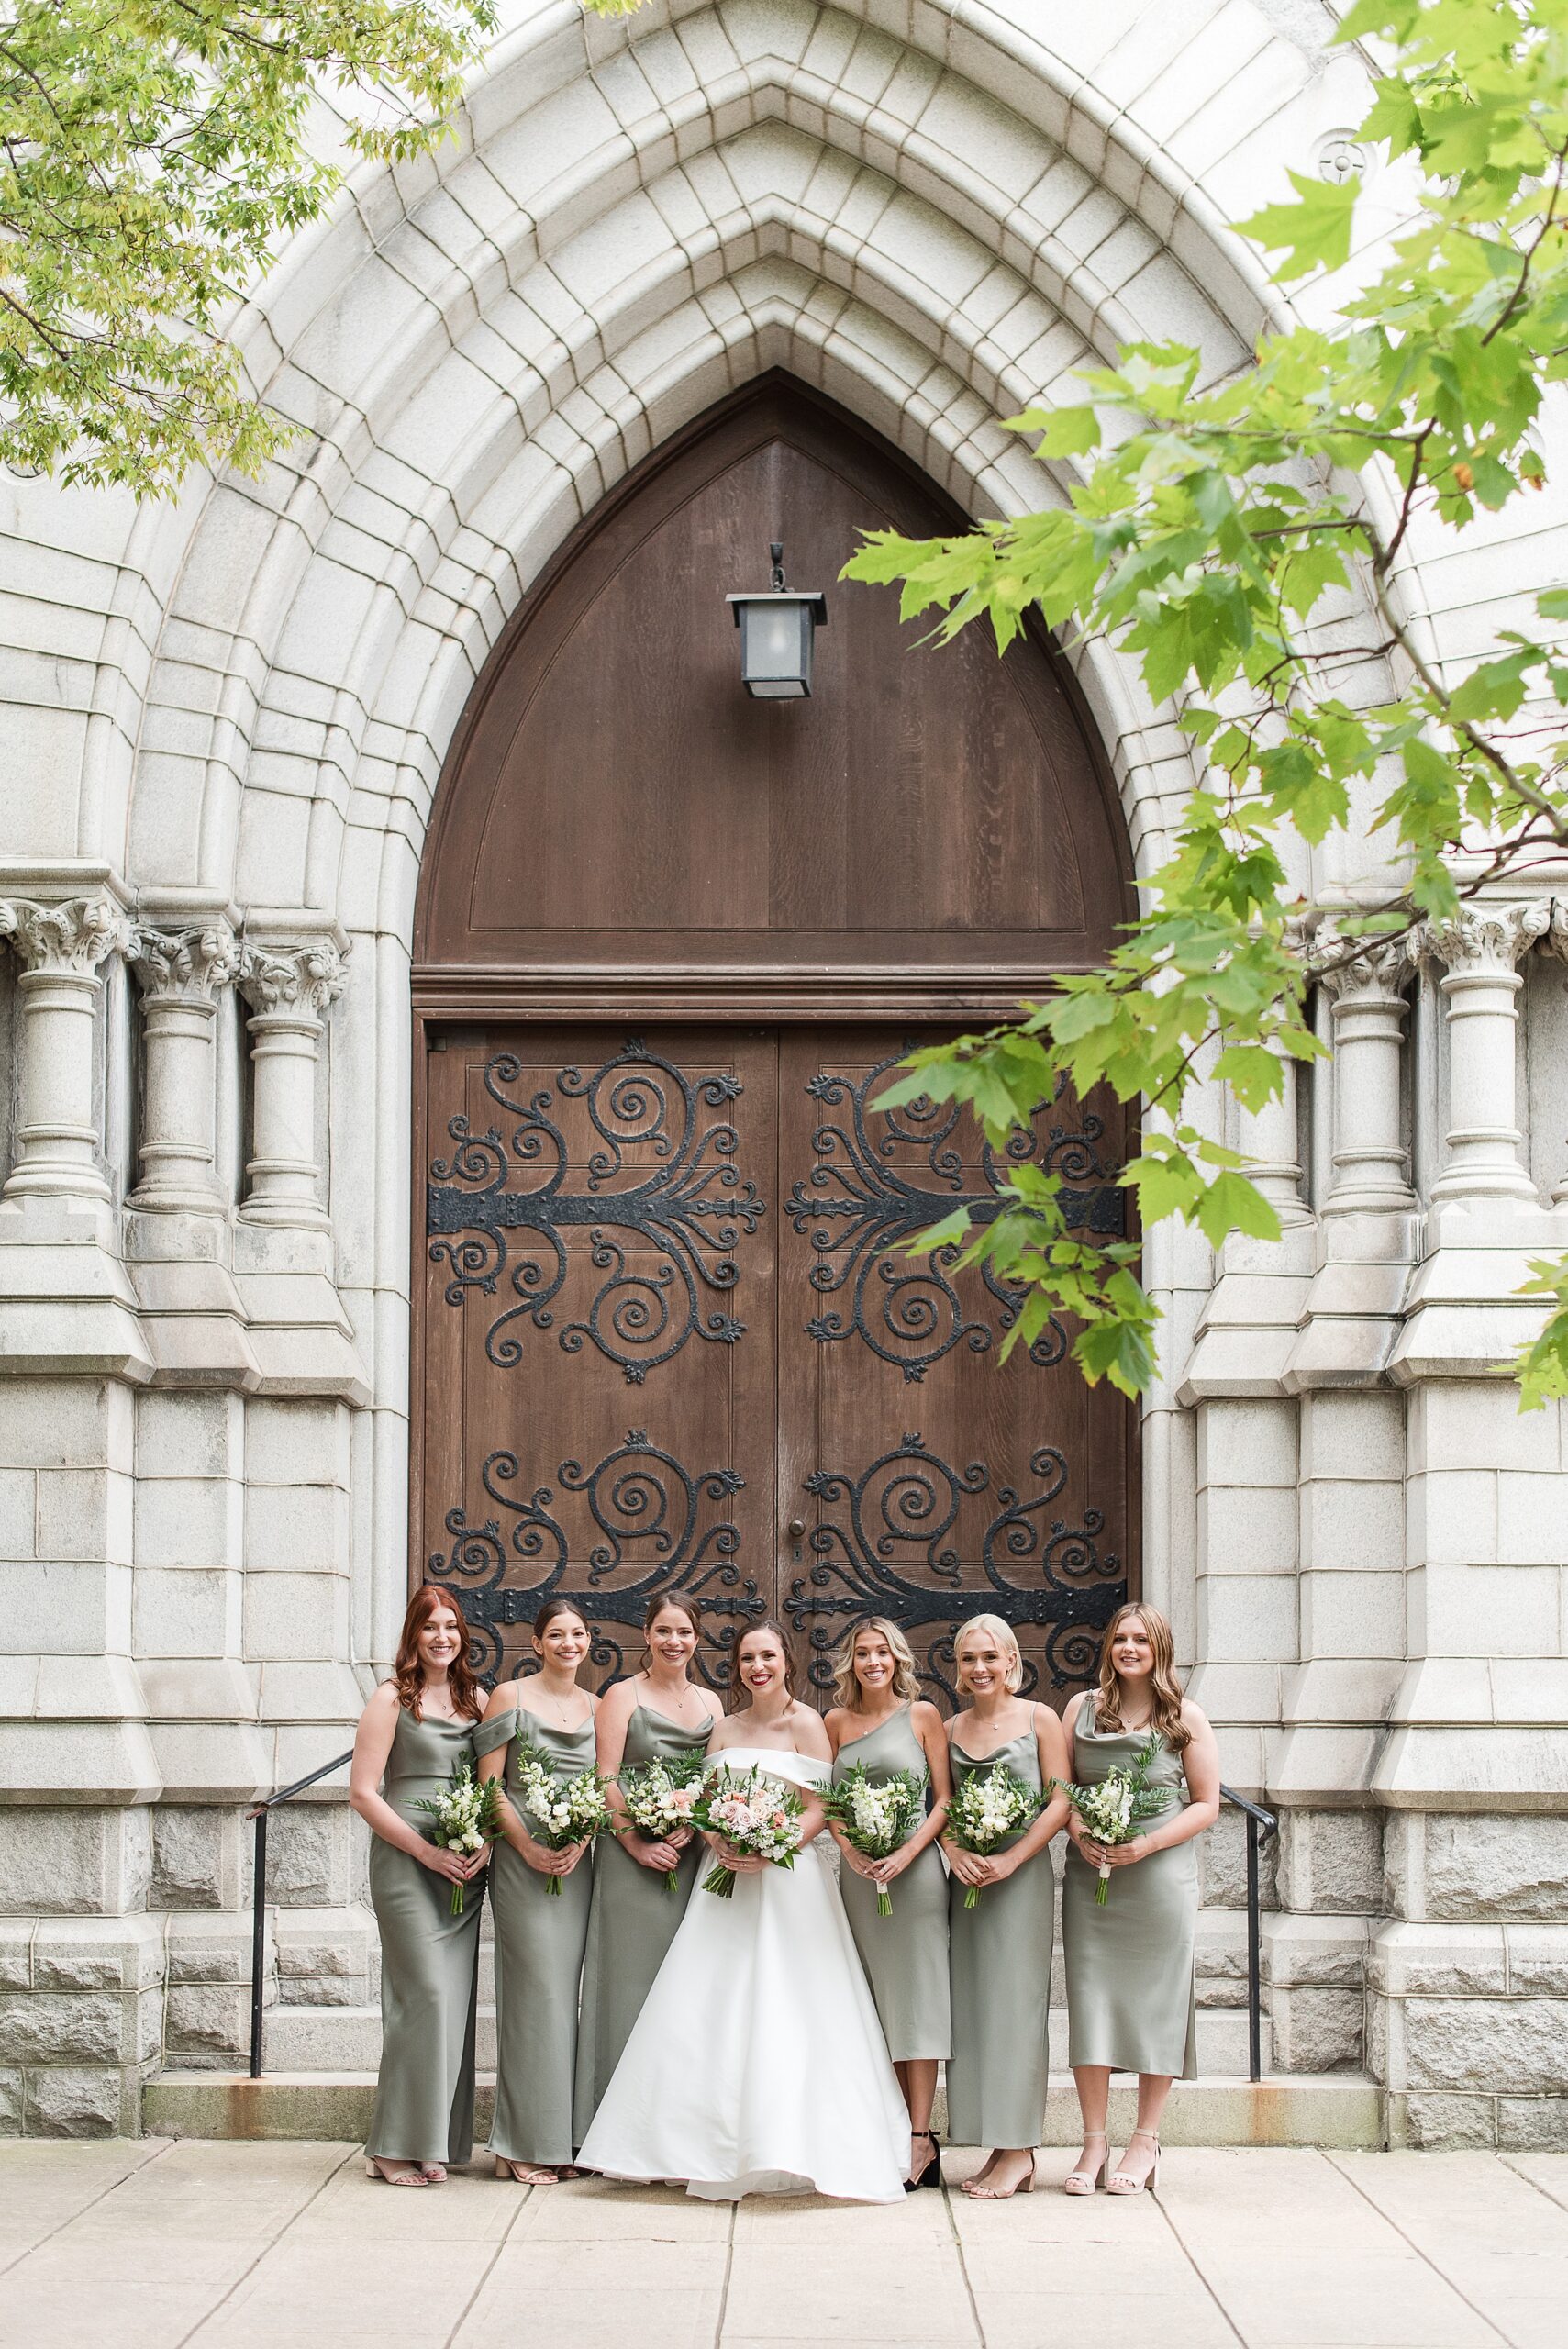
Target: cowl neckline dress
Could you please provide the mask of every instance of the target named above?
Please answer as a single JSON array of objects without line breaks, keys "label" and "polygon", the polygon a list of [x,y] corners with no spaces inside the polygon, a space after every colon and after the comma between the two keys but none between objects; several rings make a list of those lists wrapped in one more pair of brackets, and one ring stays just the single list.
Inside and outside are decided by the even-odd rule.
[{"label": "cowl neckline dress", "polygon": [[[1069,2014],[1069,2063],[1189,2079],[1196,2076],[1195,1953],[1198,1895],[1195,1841],[1189,1841],[1110,1872],[1105,1905],[1095,1900],[1099,1873],[1069,1846],[1062,1890],[1062,1938]],[[1081,1785],[1097,1784],[1113,1766],[1131,1768],[1150,1732],[1103,1730],[1092,1693],[1080,1704],[1074,1726],[1073,1777]],[[1167,1814],[1185,1801],[1182,1759],[1162,1739],[1148,1783],[1168,1791]]]},{"label": "cowl neckline dress", "polygon": [[[367,2154],[384,2159],[455,2165],[469,2159],[473,2138],[477,1969],[481,1917],[485,1888],[483,1877],[467,1885],[462,1915],[450,1915],[452,1884],[379,1836],[373,1834],[368,1865],[369,1885],[382,1950],[381,1995],[383,2044],[375,2106],[366,2143]],[[389,1805],[424,1837],[433,1821],[417,1805],[447,1787],[455,1763],[473,1757],[473,1722],[420,1719],[400,1707],[381,1790]]]},{"label": "cowl neckline dress", "polygon": [[[679,1858],[677,1889],[671,1891],[663,1873],[645,1868],[608,1833],[595,1846],[592,1898],[584,1971],[575,2072],[575,2127],[579,2141],[585,2134],[677,1931],[707,1848],[695,1835]],[[704,1755],[717,1717],[710,1715],[699,1728],[689,1729],[650,1706],[639,1703],[628,1717],[622,1767],[634,1768],[657,1761],[682,1765]]]},{"label": "cowl neckline dress", "polygon": [[[838,1883],[853,1937],[869,1980],[890,2053],[895,2061],[945,2058],[950,2053],[949,1936],[947,1872],[934,1842],[926,1848],[891,1887],[892,1916],[877,1914],[877,1887],[840,1861]],[[903,1772],[928,1773],[929,1764],[906,1703],[886,1720],[841,1745],[831,1775],[836,1785],[855,1766],[863,1765],[873,1784]]]},{"label": "cowl neckline dress", "polygon": [[[695,1889],[580,2151],[583,2165],[615,2178],[684,2180],[695,2198],[732,2201],[749,2194],[816,2193],[851,2200],[901,2202],[909,2154],[909,2124],[874,2007],[819,1838],[799,1854],[791,1870],[772,1866],[739,1876],[729,1899]],[[828,1766],[795,1752],[735,1746],[712,1759],[740,1773],[753,1766],[809,1794],[828,1782]]]}]

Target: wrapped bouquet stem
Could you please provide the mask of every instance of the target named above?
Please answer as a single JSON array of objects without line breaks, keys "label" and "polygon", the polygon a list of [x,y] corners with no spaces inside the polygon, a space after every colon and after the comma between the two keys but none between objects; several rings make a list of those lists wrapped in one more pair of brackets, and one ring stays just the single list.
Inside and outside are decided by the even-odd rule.
[{"label": "wrapped bouquet stem", "polygon": [[[694,1754],[688,1762],[674,1763],[658,1758],[641,1765],[622,1766],[617,1778],[626,1816],[636,1832],[649,1843],[661,1842],[694,1828],[694,1812],[706,1763],[701,1754]],[[665,1887],[672,1895],[679,1890],[679,1872],[671,1869],[665,1873]]]},{"label": "wrapped bouquet stem", "polygon": [[[743,1771],[721,1765],[709,1776],[693,1809],[693,1824],[720,1838],[734,1850],[786,1869],[793,1868],[801,1840],[804,1804],[798,1791],[754,1765]],[[703,1879],[703,1888],[725,1899],[733,1896],[736,1873],[720,1861]]]},{"label": "wrapped bouquet stem", "polygon": [[[558,1776],[550,1756],[526,1738],[518,1738],[517,1753],[517,1805],[534,1841],[553,1852],[590,1842],[612,1826],[604,1775],[592,1769],[566,1776]],[[546,1877],[546,1893],[559,1898],[562,1887],[562,1876],[553,1873]]]},{"label": "wrapped bouquet stem", "polygon": [[[1151,1732],[1129,1766],[1115,1765],[1095,1785],[1080,1786],[1060,1780],[1051,1782],[1058,1791],[1066,1795],[1088,1835],[1104,1847],[1118,1847],[1135,1839],[1147,1820],[1164,1812],[1172,1800],[1169,1787],[1149,1787],[1148,1776],[1161,1748],[1158,1732]],[[1106,1904],[1111,1866],[1101,1861],[1095,1894],[1096,1905]]]},{"label": "wrapped bouquet stem", "polygon": [[[922,1821],[928,1777],[924,1772],[897,1771],[873,1780],[866,1764],[852,1765],[836,1784],[820,1796],[828,1818],[853,1850],[871,1859],[884,1859],[902,1847]],[[892,1915],[892,1899],[886,1887],[878,1883],[876,1907],[879,1918]]]},{"label": "wrapped bouquet stem", "polygon": [[[974,1768],[960,1778],[950,1804],[943,1838],[961,1850],[989,1857],[1007,1840],[1027,1827],[1042,1809],[1045,1798],[1006,1764],[998,1762],[986,1768]],[[968,1885],[962,1907],[971,1910],[978,1905],[981,1887]]]},{"label": "wrapped bouquet stem", "polygon": [[[495,1782],[478,1782],[472,1762],[464,1758],[454,1765],[449,1785],[431,1798],[420,1799],[413,1808],[431,1813],[435,1824],[424,1831],[427,1839],[439,1849],[451,1849],[469,1855],[479,1853],[500,1831],[501,1822]],[[450,1911],[454,1918],[463,1915],[465,1887],[461,1881],[452,1883]]]}]

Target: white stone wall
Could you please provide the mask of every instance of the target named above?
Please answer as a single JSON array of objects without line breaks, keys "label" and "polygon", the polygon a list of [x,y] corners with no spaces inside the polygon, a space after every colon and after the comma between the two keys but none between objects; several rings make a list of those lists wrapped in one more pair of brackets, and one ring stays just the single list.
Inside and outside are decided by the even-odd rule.
[{"label": "white stone wall", "polygon": [[[1363,110],[1360,63],[1326,51],[1317,0],[858,1],[660,0],[617,26],[555,1],[520,9],[439,158],[358,177],[330,223],[290,250],[240,327],[253,376],[302,434],[261,484],[195,481],[172,509],[1,478],[0,1056],[0,2126],[91,2129],[128,2120],[147,2065],[235,2059],[250,1977],[243,1800],[340,1750],[403,1607],[408,1404],[409,934],[429,796],[464,699],[507,614],[579,518],[659,440],[761,370],[784,365],[862,414],[978,516],[1060,499],[1071,468],[1038,465],[999,420],[1135,334],[1195,340],[1211,378],[1237,369],[1282,300],[1226,224],[1277,193]],[[1322,1005],[1336,1059],[1300,1108],[1250,1121],[1216,1096],[1205,1115],[1262,1164],[1288,1227],[1277,1249],[1158,1230],[1148,1261],[1167,1319],[1144,1439],[1146,1590],[1173,1614],[1234,1783],[1286,1807],[1268,1942],[1275,2060],[1288,2068],[1374,2067],[1397,2134],[1548,2140],[1564,2126],[1568,1753],[1559,1414],[1521,1420],[1495,1373],[1527,1318],[1507,1302],[1529,1253],[1563,1245],[1567,1037],[1546,874],[1536,896]],[[357,1834],[337,1796],[277,1821],[269,1981],[277,2061],[368,2061],[376,1973]],[[1414,537],[1399,589],[1439,657],[1462,654],[1562,565],[1562,491],[1454,547]],[[1193,777],[1184,739],[1112,651],[1078,656],[1142,871]],[[1239,1989],[1239,1844],[1232,1820],[1206,1856],[1205,1998],[1233,2010]],[[1302,882],[1326,894],[1355,882],[1368,852],[1337,841]]]}]

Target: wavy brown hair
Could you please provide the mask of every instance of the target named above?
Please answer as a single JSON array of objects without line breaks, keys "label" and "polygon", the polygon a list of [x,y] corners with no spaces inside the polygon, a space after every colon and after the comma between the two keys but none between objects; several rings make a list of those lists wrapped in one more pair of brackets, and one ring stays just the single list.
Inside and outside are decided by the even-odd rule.
[{"label": "wavy brown hair", "polygon": [[876,1632],[884,1638],[894,1658],[893,1693],[901,1700],[911,1703],[921,1695],[913,1653],[902,1631],[887,1618],[873,1615],[856,1623],[840,1644],[835,1655],[832,1692],[836,1704],[856,1712],[864,1709],[864,1691],[853,1668],[856,1642],[865,1632]]},{"label": "wavy brown hair", "polygon": [[406,1614],[394,1663],[393,1675],[400,1705],[417,1720],[422,1718],[423,1672],[417,1646],[418,1634],[439,1606],[447,1608],[455,1616],[461,1646],[459,1655],[449,1669],[448,1679],[456,1713],[476,1719],[484,1712],[484,1699],[469,1662],[471,1636],[457,1593],[427,1582],[416,1591]]},{"label": "wavy brown hair", "polygon": [[1152,1653],[1151,1728],[1158,1731],[1173,1752],[1181,1753],[1190,1742],[1191,1733],[1182,1723],[1181,1713],[1184,1693],[1174,1664],[1173,1633],[1165,1616],[1142,1603],[1128,1603],[1117,1610],[1105,1632],[1100,1656],[1096,1711],[1099,1725],[1113,1731],[1121,1730],[1119,1681],[1112,1659],[1114,1643],[1124,1622],[1136,1617],[1145,1628]]}]

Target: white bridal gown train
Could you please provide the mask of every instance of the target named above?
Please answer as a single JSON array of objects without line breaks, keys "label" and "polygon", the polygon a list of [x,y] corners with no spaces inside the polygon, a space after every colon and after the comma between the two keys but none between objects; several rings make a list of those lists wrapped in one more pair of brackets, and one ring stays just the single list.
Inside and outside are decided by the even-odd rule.
[{"label": "white bridal gown train", "polygon": [[[694,2196],[731,2200],[751,2193],[817,2193],[848,2200],[901,2200],[911,2149],[907,2118],[873,2001],[819,1837],[797,1856],[794,1868],[740,1875],[728,1900],[696,1888],[578,2155],[583,2165],[615,2178],[685,2180]],[[754,1765],[808,1791],[828,1783],[828,1767],[795,1753],[729,1748],[717,1758],[741,1771]]]}]

